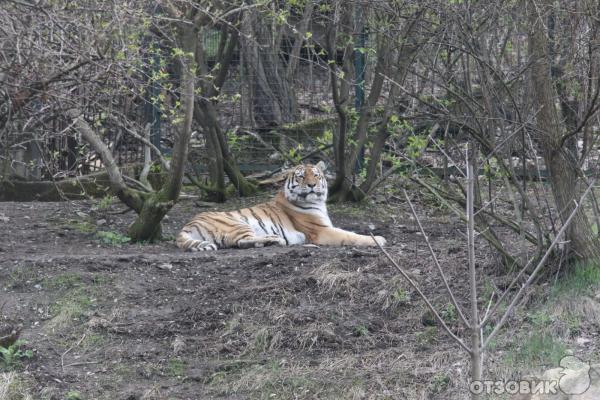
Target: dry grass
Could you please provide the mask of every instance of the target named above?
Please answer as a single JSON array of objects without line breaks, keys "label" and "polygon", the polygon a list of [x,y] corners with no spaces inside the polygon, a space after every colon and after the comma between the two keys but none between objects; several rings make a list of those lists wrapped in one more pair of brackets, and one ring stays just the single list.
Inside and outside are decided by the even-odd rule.
[{"label": "dry grass", "polygon": [[15,372],[9,372],[0,374],[0,400],[34,400],[30,392],[30,385],[27,379]]},{"label": "dry grass", "polygon": [[268,352],[276,350],[281,347],[282,337],[283,337],[281,331],[280,331],[271,327],[260,327],[254,331],[251,340],[250,340],[246,349],[246,353],[261,353]]},{"label": "dry grass", "polygon": [[312,350],[316,346],[320,346],[329,343],[338,343],[340,340],[330,325],[319,322],[315,322],[308,325],[298,332],[296,337],[299,348],[303,350]]},{"label": "dry grass", "polygon": [[[232,315],[223,330],[224,339],[245,342],[244,351],[236,357],[217,360],[214,370],[207,379],[207,386],[212,394],[225,397],[243,393],[254,399],[371,399],[392,398],[415,399],[460,399],[468,397],[465,384],[468,380],[468,367],[466,355],[448,341],[440,339],[436,350],[425,352],[418,350],[416,337],[419,332],[421,307],[417,307],[409,289],[401,277],[382,273],[378,260],[369,259],[364,265],[350,267],[341,259],[317,265],[307,276],[316,284],[313,292],[302,301],[265,303],[257,314],[248,308],[244,316]],[[390,318],[390,314],[398,313],[397,320]]]},{"label": "dry grass", "polygon": [[573,297],[566,297],[557,302],[555,312],[558,315],[567,315],[573,318],[584,320],[588,323],[598,325],[600,325],[600,303],[599,301],[588,296],[577,296]]},{"label": "dry grass", "polygon": [[366,280],[365,272],[369,268],[360,269],[349,271],[343,269],[341,263],[337,261],[328,262],[314,269],[311,274],[317,282],[322,291],[329,293],[343,293],[352,298],[361,285]]},{"label": "dry grass", "polygon": [[344,353],[302,360],[283,358],[265,360],[261,359],[245,359],[224,363],[219,370],[212,375],[209,384],[215,394],[228,395],[239,393],[252,393],[251,398],[262,399],[276,398],[281,399],[313,398],[326,399],[369,399],[392,398],[417,399],[432,398],[441,393],[452,394],[451,398],[463,398],[467,396],[464,385],[468,374],[468,366],[464,358],[452,351],[441,352],[431,356],[396,350],[372,350],[360,355]]}]

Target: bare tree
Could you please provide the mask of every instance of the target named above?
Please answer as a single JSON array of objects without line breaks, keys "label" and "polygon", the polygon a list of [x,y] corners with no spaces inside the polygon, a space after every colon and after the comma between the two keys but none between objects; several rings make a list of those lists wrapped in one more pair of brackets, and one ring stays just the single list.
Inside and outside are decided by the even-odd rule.
[{"label": "bare tree", "polygon": [[[239,32],[235,26],[239,24],[242,11],[231,10],[226,10],[233,22],[217,20],[220,34],[220,44],[213,69],[209,70],[208,64],[204,57],[204,50],[200,41],[195,53],[196,61],[199,67],[200,86],[203,95],[196,100],[196,109],[195,118],[197,123],[202,129],[206,140],[209,157],[209,170],[211,183],[211,187],[204,187],[209,193],[210,199],[221,202],[225,200],[225,173],[241,197],[256,194],[257,188],[242,175],[235,159],[229,149],[226,136],[217,117],[218,113],[216,106],[221,89],[226,80],[236,47],[239,42]],[[202,33],[206,33],[213,25],[208,18],[202,18]]]},{"label": "bare tree", "polygon": [[[39,32],[17,40],[15,48],[4,42],[4,57],[14,57],[10,69],[12,87],[7,90],[9,102],[2,112],[4,133],[11,129],[19,133],[2,144],[9,148],[21,145],[39,148],[45,171],[54,181],[62,178],[54,170],[65,169],[61,164],[63,159],[74,159],[68,167],[73,175],[85,172],[79,168],[94,163],[105,166],[114,192],[122,201],[138,213],[138,219],[130,226],[129,234],[133,240],[156,240],[161,236],[160,222],[179,196],[186,162],[192,125],[196,75],[194,56],[198,40],[197,26],[193,22],[199,11],[188,3],[180,4],[181,9],[162,4],[167,14],[158,13],[143,2],[133,2],[113,7],[100,3],[93,13],[73,7],[63,7],[62,2],[30,4],[19,2],[10,3],[11,23],[39,21]],[[170,109],[173,145],[171,162],[167,163],[165,159],[144,134],[144,121],[140,122],[138,104],[146,100],[146,85],[149,80],[162,85],[163,96],[169,95],[178,100],[162,106]],[[152,149],[166,171],[165,181],[157,190],[129,176],[131,168],[122,168],[120,146],[124,153],[130,152],[131,140],[140,142]],[[141,41],[151,31],[170,48],[181,73],[175,85],[167,81],[166,64],[149,79],[147,75],[148,49]],[[122,106],[120,114],[114,111],[117,105]],[[152,162],[146,157],[146,165]]]},{"label": "bare tree", "polygon": [[[73,119],[75,127],[83,137],[101,157],[109,174],[112,189],[123,203],[135,210],[138,215],[137,219],[129,228],[129,235],[133,241],[153,241],[161,238],[161,221],[178,199],[181,188],[192,128],[196,80],[194,54],[196,50],[198,41],[197,27],[193,24],[181,22],[176,25],[178,43],[177,60],[180,64],[182,73],[179,92],[181,107],[181,117],[177,120],[171,164],[167,180],[160,190],[150,193],[128,187],[108,147],[94,131],[77,110],[69,110],[69,116]],[[185,11],[181,16],[177,10],[170,11],[174,17],[192,21],[195,13],[192,9]]]},{"label": "bare tree", "polygon": [[[279,9],[262,11],[257,8],[245,13],[241,23],[242,36],[241,47],[244,67],[250,90],[247,101],[252,105],[248,108],[252,111],[251,118],[257,126],[267,128],[293,122],[298,119],[298,109],[296,97],[293,91],[291,77],[287,72],[288,70],[283,63],[280,56],[283,32],[287,24],[277,24],[275,17],[279,13]],[[276,15],[269,17],[267,12]],[[272,2],[273,7],[276,7],[276,2]],[[293,73],[293,67],[288,71]]]},{"label": "bare tree", "polygon": [[[583,172],[580,167],[573,147],[568,146],[568,141],[580,130],[574,122],[568,123],[576,118],[569,116],[569,108],[563,103],[560,110],[556,108],[557,96],[551,73],[552,65],[549,48],[547,23],[554,12],[554,3],[547,1],[527,2],[530,26],[529,37],[529,52],[531,60],[531,79],[533,96],[538,107],[534,134],[541,147],[545,163],[548,169],[553,195],[560,217],[563,222],[575,208],[573,200],[577,198],[584,188]],[[575,220],[567,233],[567,238],[570,242],[573,251],[582,259],[596,259],[600,254],[600,242],[597,235],[593,232],[591,224],[583,209],[575,214]],[[594,98],[585,114],[592,114],[598,110],[597,99],[600,87],[596,85]]]},{"label": "bare tree", "polygon": [[[350,118],[350,81],[353,70],[350,65],[351,56],[358,51],[368,51],[357,47],[355,43],[348,42],[344,50],[341,69],[332,58],[337,52],[337,30],[343,30],[349,23],[349,19],[356,11],[347,7],[342,3],[338,3],[334,19],[328,30],[326,47],[330,58],[329,62],[332,97],[338,117],[338,128],[333,142],[336,167],[336,178],[331,188],[330,201],[361,200],[379,183],[377,179],[377,170],[385,144],[393,129],[389,122],[399,108],[397,100],[397,88],[390,86],[379,124],[380,128],[373,133],[371,127],[375,108],[384,94],[384,83],[390,79],[397,85],[401,85],[419,47],[419,30],[423,10],[419,8],[413,9],[403,22],[401,17],[407,4],[401,3],[397,5],[379,4],[373,8],[370,31],[374,32],[374,43],[372,50],[376,57],[369,93],[358,113],[355,127]],[[366,147],[369,157],[364,169],[365,175],[360,183],[356,183],[356,166]],[[402,23],[400,30],[391,33],[392,26],[396,29],[398,23]],[[361,2],[355,2],[353,7],[362,7]],[[344,37],[353,32],[344,32]]]},{"label": "bare tree", "polygon": [[[463,327],[467,329],[470,339],[470,345],[449,327],[434,306],[428,296],[410,276],[403,267],[399,265],[387,251],[377,243],[378,247],[392,264],[416,291],[432,313],[436,320],[448,335],[469,355],[471,364],[470,384],[471,398],[475,400],[481,398],[484,361],[484,357],[489,348],[490,342],[499,333],[529,290],[531,285],[537,277],[555,247],[562,238],[571,224],[581,205],[594,187],[595,181],[590,184],[579,199],[573,201],[575,206],[542,257],[537,263],[525,281],[509,301],[511,290],[534,262],[533,258],[521,269],[500,296],[494,302],[494,298],[486,299],[488,306],[483,317],[480,317],[479,306],[480,301],[477,284],[478,280],[475,262],[475,240],[477,233],[475,226],[475,215],[474,202],[475,198],[474,159],[475,152],[472,152],[467,163],[467,204],[466,208],[467,220],[467,241],[470,318],[466,316],[451,289],[425,231],[406,191],[404,195],[427,245],[451,302],[456,309]],[[485,337],[482,330],[487,327],[491,328],[490,334]],[[500,313],[500,307],[506,301],[508,305],[504,311]],[[499,314],[496,324],[492,326],[493,316]]]},{"label": "bare tree", "polygon": [[[411,106],[405,117],[412,121],[414,143],[426,143],[432,151],[444,153],[444,168],[439,186],[416,174],[411,178],[442,201],[458,202],[463,207],[466,203],[465,188],[459,179],[448,179],[453,174],[464,174],[459,155],[465,138],[474,138],[484,157],[476,169],[486,171],[475,175],[475,193],[476,221],[487,240],[503,254],[507,265],[522,264],[529,250],[527,242],[534,246],[539,258],[549,243],[548,236],[556,233],[556,214],[563,222],[572,208],[571,200],[579,195],[586,184],[586,177],[580,166],[586,165],[592,143],[593,119],[598,110],[597,51],[591,44],[597,37],[591,4],[579,2],[573,10],[569,1],[549,4],[528,5],[528,15],[521,14],[521,5],[514,3],[496,3],[490,6],[479,3],[437,3],[423,18],[432,22],[426,35],[431,39],[422,46],[405,82],[397,85],[399,92],[410,98]],[[575,257],[590,258],[596,251],[596,236],[582,209],[568,236]],[[519,258],[500,240],[492,221],[517,232],[522,238]],[[424,165],[404,147],[406,141],[396,141],[397,155],[435,179],[439,175]],[[503,198],[509,199],[515,217],[506,217],[495,207],[485,210],[485,202],[493,204]],[[544,186],[531,183],[531,179],[550,179],[553,194],[549,196]],[[443,29],[436,29],[435,20],[444,20]],[[573,74],[560,74],[567,67]],[[466,220],[464,213],[457,209],[457,214]],[[535,17],[539,24],[532,28]],[[560,25],[562,34],[555,31]],[[425,154],[421,148],[416,154]],[[529,36],[519,33],[530,32]]]}]

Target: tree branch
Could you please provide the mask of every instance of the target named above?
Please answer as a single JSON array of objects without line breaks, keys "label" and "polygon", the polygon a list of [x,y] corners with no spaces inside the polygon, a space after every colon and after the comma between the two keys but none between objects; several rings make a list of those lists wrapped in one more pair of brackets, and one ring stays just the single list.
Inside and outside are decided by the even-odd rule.
[{"label": "tree branch", "polygon": [[109,148],[91,128],[87,122],[83,119],[83,115],[72,109],[67,111],[67,115],[73,119],[76,129],[81,133],[82,137],[100,156],[106,168],[111,183],[111,187],[120,199],[128,206],[137,211],[141,210],[143,203],[143,198],[146,194],[131,188],[127,186],[116,162]]}]

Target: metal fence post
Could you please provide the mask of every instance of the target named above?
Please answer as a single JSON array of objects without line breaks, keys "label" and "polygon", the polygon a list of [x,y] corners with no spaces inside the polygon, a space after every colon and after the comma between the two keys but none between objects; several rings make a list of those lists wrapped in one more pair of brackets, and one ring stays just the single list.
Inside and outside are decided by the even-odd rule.
[{"label": "metal fence post", "polygon": [[[364,99],[365,95],[364,90],[365,77],[366,59],[365,50],[367,35],[364,21],[366,9],[365,3],[361,2],[355,6],[355,11],[354,16],[356,29],[358,33],[354,48],[355,85],[354,83],[355,93],[355,108],[358,114],[360,113],[364,104]],[[364,155],[365,151],[363,146],[359,151],[359,153],[355,167],[355,173],[359,173],[364,163]]]}]

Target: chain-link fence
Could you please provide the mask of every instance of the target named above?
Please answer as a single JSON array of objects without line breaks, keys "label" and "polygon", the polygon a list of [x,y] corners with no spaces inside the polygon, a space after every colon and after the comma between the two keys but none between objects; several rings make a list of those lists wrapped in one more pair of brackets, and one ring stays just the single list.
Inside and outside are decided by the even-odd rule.
[{"label": "chain-link fence", "polygon": [[[220,131],[225,134],[229,148],[243,172],[271,169],[284,163],[319,157],[319,150],[331,145],[337,119],[331,93],[330,62],[336,62],[340,67],[343,57],[350,58],[351,75],[338,77],[351,86],[349,106],[360,107],[372,65],[365,49],[370,38],[364,30],[354,34],[353,40],[361,51],[351,50],[352,54],[343,54],[347,49],[337,45],[334,58],[324,51],[326,21],[321,14],[303,22],[300,15],[292,14],[283,26],[269,26],[273,19],[259,16],[242,20],[232,57],[228,62],[228,73],[216,98],[209,99],[215,106]],[[144,89],[124,90],[111,81],[70,89],[73,96],[80,99],[85,118],[108,146],[119,166],[144,162],[144,145],[138,138],[148,134],[151,142],[168,155],[173,142],[174,117],[177,102],[178,69],[169,54],[172,49],[162,44],[161,53],[168,61],[161,63],[152,59],[158,52],[142,57],[142,65],[132,72],[134,82]],[[9,149],[8,164],[3,166],[3,175],[15,175],[27,179],[55,179],[92,173],[104,168],[99,156],[72,130],[71,122],[59,108],[49,109],[41,98],[27,107],[30,114],[45,113],[50,115],[35,126],[28,125],[26,117],[13,120],[3,144]],[[199,82],[219,68],[223,47],[223,28],[215,27],[201,32],[205,70],[199,74]],[[195,171],[202,171],[210,155],[207,149],[203,121],[195,119],[190,158]],[[86,69],[87,76],[78,76],[81,82],[95,81],[102,66]],[[167,75],[172,87],[157,85],[153,78],[156,73]],[[306,21],[301,37],[297,30]],[[92,95],[81,91],[97,91]],[[353,26],[348,32],[357,32]],[[151,47],[147,42],[141,46]],[[105,91],[103,85],[111,89]]]}]

